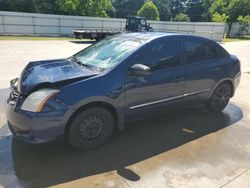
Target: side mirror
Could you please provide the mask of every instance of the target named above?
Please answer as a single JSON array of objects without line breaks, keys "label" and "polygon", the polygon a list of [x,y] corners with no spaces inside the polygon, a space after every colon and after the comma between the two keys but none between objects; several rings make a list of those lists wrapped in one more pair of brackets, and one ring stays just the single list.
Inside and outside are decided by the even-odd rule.
[{"label": "side mirror", "polygon": [[129,74],[131,76],[145,76],[150,75],[151,71],[151,70],[148,66],[141,64],[134,64],[134,65],[130,67]]}]

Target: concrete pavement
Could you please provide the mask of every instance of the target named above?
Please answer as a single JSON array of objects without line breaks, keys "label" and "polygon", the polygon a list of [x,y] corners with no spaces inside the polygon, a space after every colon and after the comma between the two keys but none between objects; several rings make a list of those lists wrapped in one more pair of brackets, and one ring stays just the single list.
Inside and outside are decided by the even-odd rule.
[{"label": "concrete pavement", "polygon": [[[8,93],[9,80],[19,75],[21,70],[28,61],[34,60],[67,57],[90,44],[64,41],[0,41],[0,187],[76,187],[132,187],[136,188],[145,187],[154,188],[169,187],[242,187],[250,187],[250,83],[250,74],[244,73],[239,87],[235,96],[222,114],[211,114],[202,108],[194,108],[167,113],[129,124],[123,133],[116,133],[108,143],[102,147],[95,150],[85,152],[74,149],[64,144],[57,142],[39,145],[31,145],[13,140],[6,125],[3,109],[4,101]],[[223,45],[231,52],[239,56],[242,62],[242,67],[246,70],[250,69],[248,49],[250,42],[235,42]]]},{"label": "concrete pavement", "polygon": [[237,42],[228,42],[221,45],[228,51],[228,52],[232,54],[237,55],[237,57],[239,57],[242,63],[241,66],[243,72],[249,72],[250,70],[250,52],[249,54],[250,46],[250,41],[241,41]]}]

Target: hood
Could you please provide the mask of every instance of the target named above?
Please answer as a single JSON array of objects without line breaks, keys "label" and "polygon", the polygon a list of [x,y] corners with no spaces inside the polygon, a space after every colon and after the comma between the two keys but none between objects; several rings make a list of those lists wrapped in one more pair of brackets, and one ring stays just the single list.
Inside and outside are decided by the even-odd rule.
[{"label": "hood", "polygon": [[50,60],[40,61],[31,62],[26,66],[21,74],[19,81],[19,92],[24,95],[28,93],[33,89],[39,85],[52,84],[65,81],[77,79],[81,79],[92,76],[93,76],[99,73],[89,69],[88,69],[73,62],[69,59],[58,59],[54,60]]}]

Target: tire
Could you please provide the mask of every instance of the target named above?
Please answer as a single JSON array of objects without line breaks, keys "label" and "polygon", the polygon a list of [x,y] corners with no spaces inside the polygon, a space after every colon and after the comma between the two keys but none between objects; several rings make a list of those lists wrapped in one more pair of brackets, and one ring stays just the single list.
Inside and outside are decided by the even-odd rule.
[{"label": "tire", "polygon": [[87,150],[96,148],[103,144],[106,140],[107,141],[112,134],[114,129],[114,119],[111,113],[107,110],[103,108],[99,107],[91,107],[81,112],[75,117],[70,125],[68,132],[68,137],[67,139],[70,145],[82,149]]},{"label": "tire", "polygon": [[223,110],[227,105],[229,101],[231,96],[232,96],[232,89],[229,83],[222,83],[216,88],[212,96],[206,106],[207,106],[208,110],[212,112],[219,112],[223,111]]}]

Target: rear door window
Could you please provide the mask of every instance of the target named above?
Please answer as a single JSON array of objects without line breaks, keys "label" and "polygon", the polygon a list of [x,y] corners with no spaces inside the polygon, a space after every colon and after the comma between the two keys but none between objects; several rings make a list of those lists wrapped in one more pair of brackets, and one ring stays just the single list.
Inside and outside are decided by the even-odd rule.
[{"label": "rear door window", "polygon": [[187,64],[198,63],[202,61],[208,60],[215,59],[217,55],[216,50],[216,48],[212,45],[208,43],[204,42],[194,41],[184,41],[184,54],[185,60]]}]

